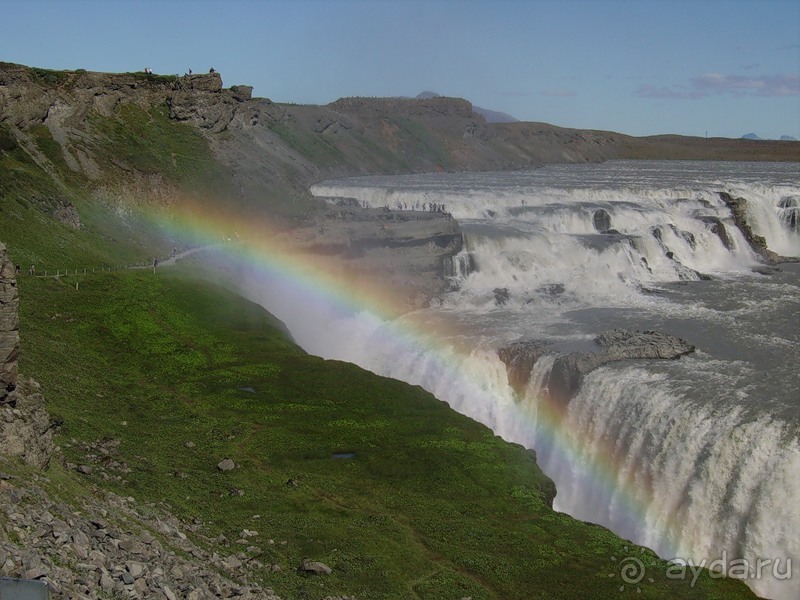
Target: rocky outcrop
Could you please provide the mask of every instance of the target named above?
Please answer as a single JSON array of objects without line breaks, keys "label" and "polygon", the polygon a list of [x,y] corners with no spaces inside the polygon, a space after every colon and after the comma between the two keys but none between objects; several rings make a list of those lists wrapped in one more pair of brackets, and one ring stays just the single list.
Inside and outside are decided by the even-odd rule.
[{"label": "rocky outcrop", "polygon": [[38,384],[29,380],[20,379],[18,375],[19,345],[19,325],[18,308],[19,300],[14,266],[7,256],[5,246],[0,243],[0,454],[22,458],[26,463],[42,468],[48,465],[54,450],[52,438],[55,425],[47,411]]},{"label": "rocky outcrop", "polygon": [[22,379],[14,391],[10,393],[0,405],[0,454],[19,457],[26,463],[43,469],[47,467],[54,452],[53,433],[59,422],[52,419],[45,407],[45,403],[38,384],[32,380]]},{"label": "rocky outcrop", "polygon": [[[556,356],[546,380],[546,389],[550,399],[564,406],[573,398],[580,388],[586,374],[599,367],[609,363],[627,360],[650,359],[676,359],[694,351],[695,347],[682,339],[665,333],[654,331],[639,331],[624,329],[615,329],[603,333],[596,337],[594,341],[599,350],[591,352],[580,351]],[[532,368],[539,359],[546,354],[550,354],[542,343],[531,340],[520,340],[507,345],[498,351],[499,357],[506,366],[509,382],[518,394],[522,394],[529,381]]]},{"label": "rocky outcrop", "polygon": [[676,359],[694,351],[695,347],[682,339],[665,333],[654,331],[639,331],[624,329],[614,329],[601,334],[593,340],[601,349],[595,352],[575,352],[557,357],[554,362],[546,384],[551,398],[562,403],[567,403],[578,391],[586,374],[595,369],[608,363],[626,360],[651,359]]},{"label": "rocky outcrop", "polygon": [[222,537],[206,538],[201,522],[184,523],[156,505],[138,506],[133,499],[95,490],[93,494],[83,496],[80,509],[52,498],[43,486],[0,473],[0,575],[28,579],[38,579],[48,582],[51,600],[118,598],[145,599],[156,598],[198,600],[209,598],[237,598],[241,600],[281,600],[273,591],[250,581],[261,573],[279,571],[280,565],[265,565],[254,556],[263,556],[253,537],[257,532],[244,530],[241,539],[233,543]]},{"label": "rocky outcrop", "polygon": [[798,262],[800,259],[793,257],[784,257],[770,250],[764,237],[756,234],[749,225],[747,218],[747,200],[743,198],[735,198],[730,194],[726,192],[719,192],[719,197],[731,211],[734,222],[743,235],[753,251],[757,254],[768,264],[772,265],[785,262]]},{"label": "rocky outcrop", "polygon": [[5,402],[6,397],[17,387],[18,373],[19,341],[18,293],[14,263],[8,258],[5,245],[0,242],[0,404]]},{"label": "rocky outcrop", "polygon": [[366,273],[395,292],[392,296],[409,309],[427,306],[431,299],[445,290],[447,285],[446,275],[451,268],[449,260],[463,248],[463,236],[457,221],[442,213],[431,212],[391,210],[387,208],[361,208],[345,202],[332,205],[317,213],[313,224],[294,228],[287,233],[287,242],[299,251],[330,259],[330,268],[339,270],[338,276],[344,281],[353,280],[355,290]]},{"label": "rocky outcrop", "polygon": [[53,210],[53,216],[62,223],[74,229],[80,229],[82,225],[79,215],[74,205],[69,200],[61,199],[56,202],[56,206]]},{"label": "rocky outcrop", "polygon": [[216,73],[187,75],[177,78],[175,82],[175,89],[179,91],[209,92],[213,93],[222,91],[222,79],[220,73]]},{"label": "rocky outcrop", "polygon": [[530,380],[531,373],[536,362],[545,355],[550,353],[548,346],[538,340],[517,340],[499,349],[498,354],[501,361],[505,364],[509,383],[515,391],[520,394],[524,391]]},{"label": "rocky outcrop", "polygon": [[252,93],[253,87],[246,85],[237,85],[231,87],[230,90],[234,99],[240,102],[248,101],[252,99]]}]

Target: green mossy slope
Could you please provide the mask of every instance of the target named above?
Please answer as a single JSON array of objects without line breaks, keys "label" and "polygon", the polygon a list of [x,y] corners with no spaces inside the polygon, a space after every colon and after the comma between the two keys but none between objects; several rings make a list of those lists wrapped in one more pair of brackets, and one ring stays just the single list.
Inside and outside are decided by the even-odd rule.
[{"label": "green mossy slope", "polygon": [[[181,518],[202,520],[209,538],[223,533],[231,543],[218,548],[221,554],[244,549],[233,541],[244,528],[260,531],[252,555],[264,564],[279,563],[283,571],[264,574],[264,582],[285,598],[315,598],[343,594],[364,598],[619,598],[621,586],[642,598],[749,598],[754,596],[739,582],[702,577],[695,587],[665,577],[667,563],[599,527],[580,522],[547,507],[551,482],[540,472],[531,453],[496,438],[489,429],[455,412],[419,388],[370,374],[352,365],[310,357],[285,337],[278,322],[262,309],[225,290],[196,280],[179,268],[102,274],[67,280],[21,278],[22,372],[40,381],[51,412],[65,420],[59,438],[69,462],[87,463],[85,444],[107,438],[120,439],[119,457],[131,469],[118,480],[102,480],[103,463],[94,463],[93,481],[141,503],[165,500]],[[649,571],[637,590],[621,581],[620,560],[635,556]],[[334,569],[328,578],[303,578],[293,570],[304,557],[323,561]],[[227,456],[239,466],[229,473],[220,472],[215,465]]]}]

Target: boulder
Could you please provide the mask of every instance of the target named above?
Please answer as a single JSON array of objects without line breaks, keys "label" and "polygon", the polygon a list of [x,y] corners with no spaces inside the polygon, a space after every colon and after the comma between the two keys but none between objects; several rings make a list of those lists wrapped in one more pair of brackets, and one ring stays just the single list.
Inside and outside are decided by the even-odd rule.
[{"label": "boulder", "polygon": [[332,569],[323,563],[306,559],[304,559],[298,568],[298,572],[313,575],[328,575],[332,573]]},{"label": "boulder", "polygon": [[601,233],[608,232],[611,228],[611,219],[610,215],[606,210],[602,209],[598,209],[593,216],[593,223],[595,230]]},{"label": "boulder", "polygon": [[235,468],[235,464],[230,458],[224,458],[217,466],[218,470],[225,472],[233,470]]},{"label": "boulder", "polygon": [[235,85],[230,88],[230,90],[234,99],[240,102],[246,101],[252,99],[252,93],[253,87],[246,85]]}]

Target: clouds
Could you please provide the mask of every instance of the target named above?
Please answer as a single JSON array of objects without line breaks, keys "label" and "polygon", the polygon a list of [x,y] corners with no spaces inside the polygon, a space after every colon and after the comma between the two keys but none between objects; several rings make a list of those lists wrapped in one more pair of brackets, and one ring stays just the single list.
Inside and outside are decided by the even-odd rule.
[{"label": "clouds", "polygon": [[770,75],[754,76],[728,75],[717,73],[707,73],[691,78],[688,84],[668,86],[641,85],[634,94],[641,97],[664,99],[699,99],[714,95],[728,95],[734,97],[750,96],[767,97],[780,97],[800,95],[800,76],[792,75]]}]

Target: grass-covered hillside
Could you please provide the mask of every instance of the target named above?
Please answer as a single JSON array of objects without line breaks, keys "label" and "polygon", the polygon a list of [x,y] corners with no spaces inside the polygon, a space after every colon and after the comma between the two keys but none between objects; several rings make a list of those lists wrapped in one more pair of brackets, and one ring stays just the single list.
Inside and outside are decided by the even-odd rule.
[{"label": "grass-covered hillside", "polygon": [[[162,228],[189,201],[197,212],[221,216],[271,215],[278,226],[320,216],[306,185],[328,175],[437,169],[519,167],[559,155],[563,161],[606,158],[618,137],[523,124],[516,129],[486,126],[463,101],[346,100],[324,107],[298,107],[245,98],[210,75],[188,78],[50,71],[0,63],[0,236],[12,261],[20,266],[20,375],[40,382],[48,411],[61,425],[55,436],[64,453],[41,474],[1,457],[0,494],[2,500],[42,486],[75,514],[104,501],[104,489],[134,499],[137,507],[156,505],[183,520],[201,554],[178,550],[185,561],[240,555],[258,579],[285,599],[359,598],[502,599],[621,597],[722,599],[754,597],[742,583],[703,576],[696,582],[666,578],[668,563],[602,529],[551,510],[552,487],[530,452],[494,437],[489,429],[459,415],[421,389],[370,374],[354,366],[309,356],[291,342],[278,322],[258,306],[194,276],[182,265],[157,270],[124,268],[200,242]],[[10,573],[6,546],[39,552],[22,523],[25,510],[0,505],[0,574]],[[102,575],[87,576],[87,559],[64,552],[57,561],[97,597],[114,598]],[[623,559],[634,557],[647,567],[647,576],[635,587],[621,580]],[[302,576],[295,569],[305,557],[331,567],[328,576]],[[55,520],[43,500],[38,513],[50,525]],[[69,272],[69,277],[30,277],[30,264],[38,275]],[[226,457],[237,466],[224,472],[217,465]]]},{"label": "grass-covered hillside", "polygon": [[[752,598],[740,583],[703,577],[695,587],[665,578],[667,563],[597,526],[582,523],[548,508],[553,485],[539,470],[531,453],[494,436],[489,429],[460,415],[419,388],[370,374],[354,366],[307,355],[285,337],[278,322],[262,309],[225,290],[196,280],[179,267],[172,270],[136,270],[82,277],[77,291],[72,280],[22,278],[22,371],[41,382],[49,410],[64,421],[58,437],[68,463],[92,467],[90,475],[72,475],[143,503],[164,501],[178,517],[203,523],[201,543],[223,554],[240,551],[266,565],[280,564],[282,571],[262,570],[263,582],[285,598],[320,598],[342,594],[365,598],[615,598],[620,594],[620,560],[633,555],[649,568],[637,598]],[[304,577],[294,571],[303,558],[321,561],[333,569],[329,576]],[[113,440],[113,457],[97,453],[98,443]],[[259,531],[245,543],[235,542],[243,529]],[[225,473],[216,467],[226,457],[237,467]]]}]

